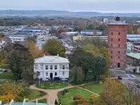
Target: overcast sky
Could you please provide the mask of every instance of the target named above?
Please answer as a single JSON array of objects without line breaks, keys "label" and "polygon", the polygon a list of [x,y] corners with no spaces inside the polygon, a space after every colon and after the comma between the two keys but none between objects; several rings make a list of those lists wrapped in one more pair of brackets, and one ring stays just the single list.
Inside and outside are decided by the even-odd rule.
[{"label": "overcast sky", "polygon": [[140,0],[0,0],[0,9],[5,10],[9,9],[20,10],[53,10],[59,10],[76,11],[89,11],[106,12],[139,12],[140,14]]}]

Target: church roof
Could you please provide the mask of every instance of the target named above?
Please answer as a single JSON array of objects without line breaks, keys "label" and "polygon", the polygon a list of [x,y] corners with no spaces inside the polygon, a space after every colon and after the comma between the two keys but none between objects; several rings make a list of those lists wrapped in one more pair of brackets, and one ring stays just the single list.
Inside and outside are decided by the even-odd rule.
[{"label": "church roof", "polygon": [[45,56],[35,59],[35,63],[69,63],[69,60],[66,58],[58,56]]}]

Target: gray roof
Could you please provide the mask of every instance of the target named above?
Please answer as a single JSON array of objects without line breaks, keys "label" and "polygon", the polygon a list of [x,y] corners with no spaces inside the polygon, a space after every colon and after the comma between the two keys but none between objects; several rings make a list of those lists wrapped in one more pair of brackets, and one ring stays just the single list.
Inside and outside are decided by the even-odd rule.
[{"label": "gray roof", "polygon": [[69,60],[67,58],[56,56],[45,56],[35,59],[35,63],[69,63]]},{"label": "gray roof", "polygon": [[131,53],[127,53],[127,56],[137,59],[140,59],[140,53],[136,53],[130,52]]},{"label": "gray roof", "polygon": [[107,24],[109,25],[127,25],[127,23],[120,21],[111,21],[111,22]]}]

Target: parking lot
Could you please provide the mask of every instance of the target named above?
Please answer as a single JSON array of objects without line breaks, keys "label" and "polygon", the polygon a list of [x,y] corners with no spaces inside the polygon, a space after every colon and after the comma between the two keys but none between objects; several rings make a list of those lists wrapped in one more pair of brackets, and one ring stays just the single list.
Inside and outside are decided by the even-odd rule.
[{"label": "parking lot", "polygon": [[131,86],[135,87],[139,92],[140,90],[140,88],[137,87],[140,86],[140,75],[135,75],[130,73],[126,73],[126,71],[125,70],[121,70],[111,69],[110,71],[111,75],[117,78],[120,76],[123,78],[120,80],[120,82],[129,87]]}]

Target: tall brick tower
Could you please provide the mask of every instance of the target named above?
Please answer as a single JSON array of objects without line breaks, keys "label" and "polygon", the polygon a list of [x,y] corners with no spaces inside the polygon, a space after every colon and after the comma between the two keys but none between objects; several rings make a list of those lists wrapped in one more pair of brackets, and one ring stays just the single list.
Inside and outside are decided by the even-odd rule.
[{"label": "tall brick tower", "polygon": [[126,46],[127,42],[127,24],[125,22],[121,22],[120,19],[120,17],[116,17],[115,21],[109,23],[108,26],[108,42],[110,55],[111,63],[111,68],[125,68],[126,66],[126,56],[127,44]]}]

